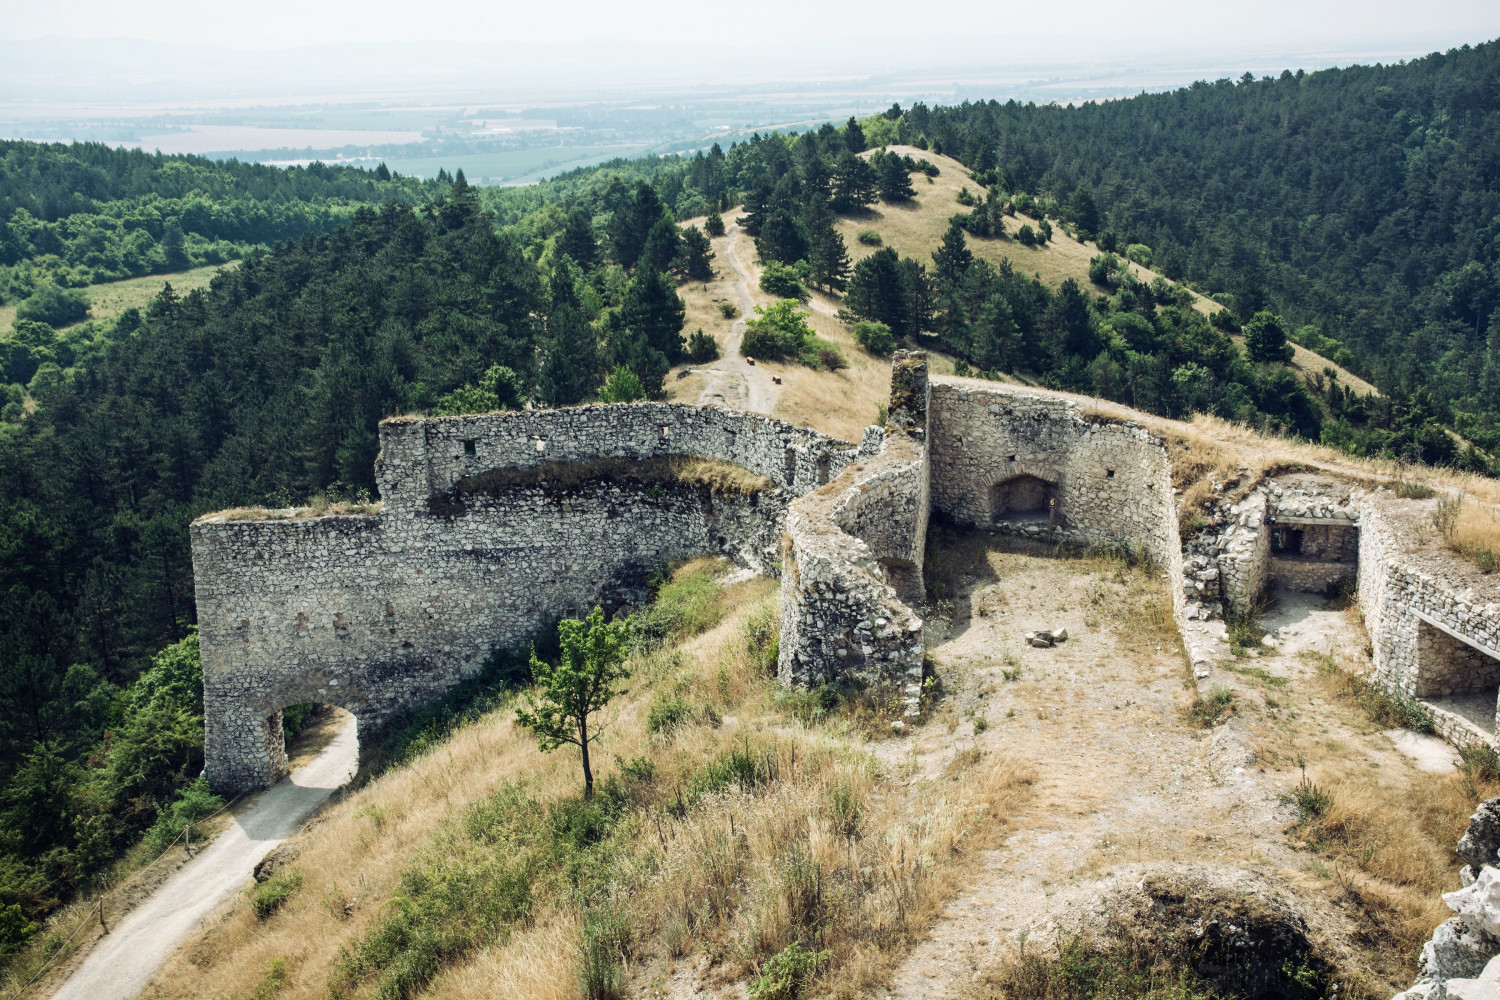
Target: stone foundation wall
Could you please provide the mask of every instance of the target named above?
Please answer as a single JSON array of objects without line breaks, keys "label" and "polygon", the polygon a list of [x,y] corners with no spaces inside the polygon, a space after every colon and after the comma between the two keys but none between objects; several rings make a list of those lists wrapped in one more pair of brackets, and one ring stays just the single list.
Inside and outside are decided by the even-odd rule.
[{"label": "stone foundation wall", "polygon": [[[953,521],[1083,546],[1130,546],[1180,577],[1181,553],[1171,489],[1170,467],[1163,442],[1139,424],[1090,418],[1076,399],[970,379],[934,378],[932,392],[930,460],[933,510]],[[996,509],[996,487],[1015,481],[1021,475],[1055,484],[1056,513],[1049,518],[1013,517],[1009,511]]]},{"label": "stone foundation wall", "polygon": [[1480,603],[1471,593],[1458,591],[1440,577],[1416,567],[1431,563],[1431,556],[1416,556],[1409,512],[1420,511],[1417,521],[1430,523],[1429,502],[1403,502],[1378,494],[1370,494],[1362,505],[1358,601],[1372,640],[1377,682],[1390,691],[1412,698],[1442,697],[1500,684],[1500,605],[1490,602]]},{"label": "stone foundation wall", "polygon": [[1340,580],[1356,578],[1358,564],[1354,561],[1338,562],[1280,557],[1273,554],[1269,559],[1268,578],[1270,583],[1286,590],[1309,593],[1325,593]]},{"label": "stone foundation wall", "polygon": [[1265,525],[1267,498],[1265,491],[1256,489],[1231,508],[1229,526],[1221,533],[1218,544],[1218,566],[1222,597],[1227,613],[1247,615],[1266,587],[1270,569],[1270,541]]}]

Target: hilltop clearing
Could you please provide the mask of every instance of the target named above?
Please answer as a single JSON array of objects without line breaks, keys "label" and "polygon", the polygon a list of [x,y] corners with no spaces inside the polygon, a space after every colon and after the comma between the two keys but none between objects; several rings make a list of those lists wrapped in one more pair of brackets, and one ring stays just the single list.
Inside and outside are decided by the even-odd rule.
[{"label": "hilltop clearing", "polygon": [[[915,198],[903,204],[877,203],[865,212],[840,219],[837,224],[855,262],[873,253],[877,247],[860,242],[862,232],[874,232],[901,255],[927,262],[941,243],[953,215],[967,210],[957,199],[962,190],[983,198],[984,188],[970,178],[970,170],[955,159],[912,146],[892,145],[889,151],[934,163],[940,170],[936,176],[914,178]],[[1108,292],[1090,283],[1089,263],[1102,252],[1094,239],[1080,241],[1060,228],[1047,243],[1026,246],[1013,237],[1023,224],[1037,229],[1041,218],[1017,210],[1005,220],[1010,238],[970,238],[969,247],[976,256],[997,264],[1008,258],[1016,269],[1029,274],[1056,290],[1069,278],[1096,292]],[[1337,372],[1339,381],[1360,395],[1377,394],[1376,387],[1315,352],[1294,343],[1292,366],[1307,379],[1329,367]],[[1139,280],[1149,285],[1160,273],[1121,256],[1121,264]],[[1192,297],[1192,308],[1207,316],[1226,308],[1187,288]],[[1243,346],[1243,337],[1235,337],[1236,343]]]}]

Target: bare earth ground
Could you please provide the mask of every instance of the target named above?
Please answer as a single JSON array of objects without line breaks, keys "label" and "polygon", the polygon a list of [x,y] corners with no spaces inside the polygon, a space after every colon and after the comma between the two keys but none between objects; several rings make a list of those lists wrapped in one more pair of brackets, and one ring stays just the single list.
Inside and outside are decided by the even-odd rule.
[{"label": "bare earth ground", "polygon": [[335,710],[320,717],[289,750],[297,769],[286,779],[237,808],[227,828],[103,936],[53,996],[57,1000],[126,1000],[138,994],[182,941],[250,879],[253,867],[283,840],[292,835],[353,774],[358,755],[354,719],[346,712]]},{"label": "bare earth ground", "polygon": [[[1025,939],[1042,948],[1093,904],[1109,879],[1165,865],[1212,864],[1273,873],[1298,887],[1313,926],[1345,960],[1382,978],[1393,962],[1374,968],[1348,945],[1358,923],[1317,889],[1316,862],[1286,835],[1298,812],[1283,797],[1300,778],[1297,757],[1327,776],[1372,769],[1397,786],[1425,780],[1423,772],[1383,734],[1323,695],[1301,655],[1306,650],[1361,656],[1365,637],[1356,619],[1305,595],[1286,595],[1269,622],[1288,636],[1281,650],[1259,658],[1226,661],[1202,686],[1224,684],[1236,692],[1236,713],[1209,732],[1187,721],[1184,656],[1173,632],[1164,582],[1098,560],[1049,558],[1010,551],[1003,540],[961,535],[929,554],[930,565],[941,565],[928,637],[946,698],[937,718],[916,734],[911,751],[916,780],[963,747],[1012,754],[1036,767],[1035,795],[1003,848],[987,852],[969,888],[952,901],[929,937],[903,961],[884,995],[906,999],[962,996],[988,967],[1015,953]],[[1022,643],[1023,631],[1067,627],[1071,638],[1052,649],[1034,649]],[[1237,672],[1259,669],[1274,682]]]}]

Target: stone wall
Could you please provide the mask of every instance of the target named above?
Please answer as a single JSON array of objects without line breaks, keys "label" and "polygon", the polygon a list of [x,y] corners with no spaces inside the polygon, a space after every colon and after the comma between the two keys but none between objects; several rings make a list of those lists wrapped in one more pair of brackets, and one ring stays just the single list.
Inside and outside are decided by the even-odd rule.
[{"label": "stone wall", "polygon": [[657,403],[637,403],[626,406],[599,405],[442,418],[396,418],[382,422],[377,480],[384,503],[401,510],[420,509],[430,496],[452,489],[460,480],[494,469],[521,469],[549,463],[577,463],[603,458],[640,460],[670,456],[706,457],[740,466],[799,494],[831,480],[859,455],[873,455],[815,431],[758,415],[719,408]]},{"label": "stone wall", "polygon": [[[1377,682],[1392,692],[1408,698],[1435,698],[1490,688],[1500,683],[1500,607],[1492,594],[1476,595],[1472,586],[1460,589],[1457,582],[1464,573],[1461,565],[1447,578],[1429,570],[1462,557],[1433,551],[1415,527],[1430,522],[1432,502],[1411,502],[1373,493],[1364,500],[1361,518],[1358,599],[1372,642]],[[1453,733],[1442,733],[1452,741],[1464,737],[1469,727],[1452,722]],[[1494,741],[1493,727],[1486,737]]]},{"label": "stone wall", "polygon": [[927,368],[924,355],[898,350],[893,366],[891,404],[887,431],[879,455],[851,466],[838,480],[792,503],[784,542],[779,680],[790,687],[837,683],[878,688],[902,699],[907,715],[919,710],[924,648],[923,622],[898,593],[898,586],[919,598],[929,502],[926,441],[929,397]]},{"label": "stone wall", "polygon": [[1340,580],[1357,578],[1357,563],[1352,560],[1344,562],[1284,557],[1272,554],[1268,566],[1268,583],[1289,591],[1325,594]]},{"label": "stone wall", "polygon": [[[1078,400],[1066,396],[968,379],[934,378],[932,392],[930,454],[933,510],[954,522],[1083,546],[1129,546],[1180,578],[1182,558],[1171,488],[1170,467],[1163,442],[1141,425],[1089,415]],[[1054,486],[1056,509],[1050,516],[1014,518],[998,505],[1017,495],[1006,487],[1024,475]],[[1173,587],[1179,607],[1182,595]]]},{"label": "stone wall", "polygon": [[[847,444],[761,417],[712,409],[640,404],[575,410],[384,422],[379,475],[384,503],[379,515],[299,517],[283,510],[253,521],[206,516],[191,527],[205,687],[206,771],[216,790],[233,793],[269,784],[286,771],[279,711],[289,703],[316,702],[343,706],[366,725],[433,699],[455,683],[478,672],[493,650],[523,644],[561,617],[641,600],[645,575],[664,563],[703,553],[723,553],[756,570],[771,570],[780,556],[782,528],[792,496],[839,472],[862,453]],[[785,486],[737,492],[684,481],[641,482],[605,480],[517,486],[486,493],[464,493],[460,482],[509,461],[522,468],[556,460],[647,459],[665,455],[688,455],[732,461]],[[881,440],[867,435],[865,454],[874,455]]]},{"label": "stone wall", "polygon": [[1264,590],[1269,576],[1270,547],[1269,534],[1265,527],[1268,498],[1265,490],[1255,489],[1231,507],[1229,524],[1220,535],[1218,546],[1218,565],[1222,599],[1227,613],[1247,615]]}]

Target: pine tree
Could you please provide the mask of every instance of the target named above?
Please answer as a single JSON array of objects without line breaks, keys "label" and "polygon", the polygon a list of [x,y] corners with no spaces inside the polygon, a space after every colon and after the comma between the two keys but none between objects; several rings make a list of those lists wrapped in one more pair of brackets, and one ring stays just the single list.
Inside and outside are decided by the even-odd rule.
[{"label": "pine tree", "polygon": [[640,268],[658,272],[671,271],[682,250],[682,241],[678,228],[669,216],[661,215],[649,231],[636,265]]},{"label": "pine tree", "polygon": [[810,277],[814,285],[829,291],[841,290],[846,287],[850,270],[850,260],[842,235],[830,225],[820,229],[814,238],[809,257]]},{"label": "pine tree", "polygon": [[690,226],[681,233],[681,251],[678,261],[678,271],[685,279],[703,282],[707,282],[713,279],[713,271],[711,261],[714,255],[711,249],[709,238],[696,226]]},{"label": "pine tree", "polygon": [[973,254],[967,247],[964,232],[957,221],[952,221],[939,248],[932,253],[938,282],[945,287],[957,286],[973,262]]},{"label": "pine tree", "polygon": [[844,214],[859,211],[876,199],[875,179],[873,170],[865,159],[845,150],[836,159],[833,173],[831,203],[834,211]]},{"label": "pine tree", "polygon": [[844,140],[847,150],[852,153],[861,152],[867,148],[867,141],[863,130],[855,118],[851,115],[844,130]]},{"label": "pine tree", "polygon": [[916,190],[911,184],[908,170],[904,158],[898,154],[886,153],[877,153],[873,158],[878,190],[882,199],[895,202],[910,200],[916,196]]},{"label": "pine tree", "polygon": [[589,217],[582,211],[576,209],[569,213],[562,232],[558,236],[557,248],[586,271],[591,271],[598,266],[598,248]]},{"label": "pine tree", "polygon": [[704,225],[704,229],[710,237],[721,237],[725,235],[726,229],[721,215],[719,211],[712,211],[707,215]]}]

